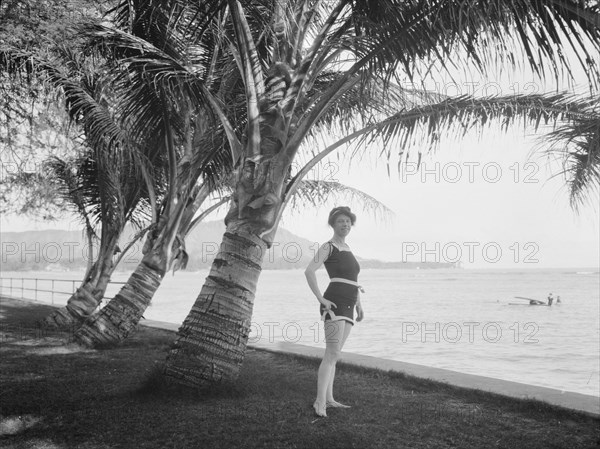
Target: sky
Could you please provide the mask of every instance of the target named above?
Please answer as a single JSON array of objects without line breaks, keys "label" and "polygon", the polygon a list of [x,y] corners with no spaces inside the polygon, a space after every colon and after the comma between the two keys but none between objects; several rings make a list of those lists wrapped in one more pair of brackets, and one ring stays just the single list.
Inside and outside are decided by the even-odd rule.
[{"label": "sky", "polygon": [[[359,203],[352,207],[358,216],[356,225],[347,239],[354,252],[362,257],[389,260],[453,262],[460,259],[464,268],[513,268],[518,269],[564,267],[598,267],[600,246],[598,210],[584,206],[577,215],[570,207],[564,179],[559,176],[551,177],[561,169],[542,157],[528,157],[537,136],[524,136],[522,128],[507,135],[495,133],[483,134],[479,140],[473,135],[461,141],[444,142],[433,156],[424,158],[420,172],[416,173],[414,165],[401,173],[393,168],[389,176],[385,165],[367,157],[350,168],[341,165],[333,176],[331,166],[327,166],[327,175],[370,194],[394,211],[393,219],[385,220],[363,211]],[[286,229],[315,241],[324,242],[333,235],[326,223],[329,210],[335,204],[329,204],[309,214],[286,214],[282,224]]]},{"label": "sky", "polygon": [[[354,159],[351,164],[340,163],[335,154],[315,168],[322,179],[340,182],[361,190],[374,197],[393,211],[394,219],[386,219],[364,212],[360,204],[350,204],[359,217],[347,241],[355,253],[362,258],[395,261],[461,262],[464,268],[531,269],[565,267],[594,268],[600,266],[600,220],[598,208],[587,205],[577,214],[570,208],[564,180],[559,174],[560,164],[542,157],[540,152],[532,154],[532,149],[544,147],[543,133],[515,126],[504,133],[495,128],[482,132],[473,131],[461,139],[443,139],[436,152],[424,158],[419,173],[412,164],[399,173],[393,161],[389,175],[384,162],[376,158],[379,148],[374,148],[361,159]],[[467,73],[456,73],[426,87],[443,94],[501,95],[505,94],[547,92],[557,89],[556,85],[544,85],[522,70],[498,72],[496,78],[484,81]],[[326,224],[329,210],[338,203],[331,202],[300,213],[285,212],[281,226],[308,240],[323,243],[332,237],[332,231]],[[80,230],[77,219],[50,223],[36,222],[18,217],[0,215],[0,232],[51,229]],[[558,90],[568,89],[586,92],[586,79],[581,69],[574,67],[572,85],[558,84]]]}]

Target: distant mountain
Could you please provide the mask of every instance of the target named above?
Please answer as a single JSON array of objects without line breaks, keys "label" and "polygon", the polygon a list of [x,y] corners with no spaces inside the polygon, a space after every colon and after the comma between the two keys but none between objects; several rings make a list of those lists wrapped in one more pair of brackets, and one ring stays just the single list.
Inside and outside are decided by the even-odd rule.
[{"label": "distant mountain", "polygon": [[[0,233],[1,254],[0,269],[4,271],[21,271],[36,270],[61,271],[85,269],[89,256],[89,249],[83,232],[74,231],[48,230],[46,231],[33,231]],[[298,269],[305,268],[318,249],[319,244],[293,234],[285,229],[279,228],[272,246],[264,257],[263,269]],[[189,261],[187,269],[193,271],[210,267],[218,248],[226,227],[222,221],[201,222],[185,240],[186,249],[189,255]],[[357,258],[363,268],[454,268],[455,264],[405,262],[387,262]],[[131,249],[124,257],[117,270],[131,271],[141,261],[143,240],[133,245]],[[136,231],[130,228],[120,242],[120,248],[124,249]]]},{"label": "distant mountain", "polygon": [[[81,270],[86,268],[90,253],[85,235],[78,231],[44,230],[46,231],[33,231],[0,233],[1,254],[0,267],[3,271],[45,270],[52,271]],[[277,233],[276,240],[265,256],[263,269],[289,269],[305,267],[318,247],[317,244],[295,235],[280,227]],[[218,250],[225,228],[223,221],[212,221],[199,224],[185,240],[186,249],[190,257],[187,270],[196,270],[209,267]],[[117,270],[130,271],[141,261],[143,240],[135,243],[123,258]],[[128,229],[119,244],[121,250],[126,247],[135,233],[134,229]]]},{"label": "distant mountain", "polygon": [[363,259],[356,257],[360,264],[361,268],[396,269],[437,269],[462,268],[460,261],[458,262],[409,262],[397,261],[391,262],[372,259]]},{"label": "distant mountain", "polygon": [[[272,247],[268,250],[264,258],[263,269],[292,269],[305,267],[318,249],[318,244],[293,234],[285,229],[279,227]],[[185,240],[186,249],[191,258],[187,268],[192,270],[209,267],[218,249],[225,231],[225,224],[221,221],[212,221],[199,224]]]}]

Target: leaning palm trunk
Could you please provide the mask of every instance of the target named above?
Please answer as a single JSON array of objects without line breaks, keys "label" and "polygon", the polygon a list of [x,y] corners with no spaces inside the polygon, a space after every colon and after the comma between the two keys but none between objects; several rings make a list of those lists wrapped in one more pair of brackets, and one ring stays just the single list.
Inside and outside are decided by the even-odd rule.
[{"label": "leaning palm trunk", "polygon": [[73,329],[80,326],[87,318],[89,318],[99,305],[103,298],[111,277],[116,267],[112,259],[118,242],[116,237],[111,237],[106,245],[101,248],[99,252],[99,258],[93,265],[89,271],[83,283],[69,299],[66,306],[60,308],[48,315],[43,321],[44,325],[52,328],[69,329]]},{"label": "leaning palm trunk", "polygon": [[88,347],[104,347],[113,345],[125,339],[131,332],[135,330],[139,321],[159,286],[166,272],[165,257],[152,250],[144,256],[141,262],[117,295],[97,314],[88,319],[77,331],[74,335],[74,339],[78,344]]},{"label": "leaning palm trunk", "polygon": [[[212,264],[210,272],[190,312],[179,329],[176,340],[166,360],[164,375],[168,382],[200,389],[215,382],[231,381],[237,378],[243,361],[250,328],[254,299],[265,253],[272,242],[277,225],[277,218],[282,204],[281,200],[286,166],[275,157],[259,164],[246,160],[242,169],[238,173],[239,179],[230,209],[225,219],[226,228],[219,251]],[[260,182],[253,183],[251,178],[258,173],[262,174]]]},{"label": "leaning palm trunk", "polygon": [[96,264],[92,270],[93,278],[88,277],[69,299],[66,305],[54,311],[43,320],[43,325],[48,327],[62,329],[71,329],[76,327],[88,318],[99,305],[104,295],[108,281],[102,286],[99,285],[95,272],[99,271]]},{"label": "leaning palm trunk", "polygon": [[129,336],[136,328],[145,311],[149,306],[165,275],[167,268],[171,263],[171,255],[180,253],[181,240],[175,239],[176,235],[185,234],[195,213],[208,196],[209,191],[206,185],[197,191],[195,196],[189,199],[185,207],[180,208],[181,219],[173,221],[170,226],[164,220],[162,227],[150,233],[145,246],[147,251],[139,265],[119,292],[100,312],[85,323],[75,334],[75,338],[78,343],[88,347],[105,347],[115,345]]},{"label": "leaning palm trunk", "polygon": [[217,381],[233,380],[237,377],[244,358],[245,350],[249,333],[254,299],[263,259],[267,246],[266,242],[255,235],[235,228],[235,223],[228,223],[219,252],[214,260],[209,274],[194,305],[179,330],[176,341],[167,359],[165,375],[170,381],[193,387],[198,387]]}]

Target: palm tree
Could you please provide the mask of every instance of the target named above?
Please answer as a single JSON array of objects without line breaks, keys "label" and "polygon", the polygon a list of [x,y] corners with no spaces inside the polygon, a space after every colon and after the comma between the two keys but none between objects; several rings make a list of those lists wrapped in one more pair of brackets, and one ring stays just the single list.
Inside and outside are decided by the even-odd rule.
[{"label": "palm tree", "polygon": [[[193,49],[171,38],[169,29],[164,29],[160,20],[148,20],[154,9],[147,6],[160,7],[162,2],[143,1],[124,5],[124,10],[115,9],[116,23],[124,30],[117,30],[109,36],[117,42],[110,49],[90,47],[95,57],[104,56],[104,66],[95,72],[101,75],[101,85],[112,92],[111,98],[96,99],[86,89],[94,78],[82,74],[64,73],[73,65],[80,69],[80,61],[74,60],[62,65],[14,50],[2,54],[2,65],[10,71],[17,65],[22,70],[33,68],[47,76],[53,84],[63,88],[71,115],[85,125],[86,137],[98,150],[97,159],[117,164],[112,170],[102,171],[103,179],[110,181],[127,157],[138,158],[139,172],[144,179],[152,209],[152,222],[144,248],[144,258],[120,292],[101,312],[88,320],[74,336],[82,344],[99,345],[120,340],[135,326],[165,273],[172,252],[176,252],[174,259],[184,259],[183,240],[178,231],[189,226],[195,212],[211,192],[218,177],[226,174],[225,164],[218,158],[222,131],[209,127],[209,118],[203,111],[196,92],[185,90],[174,92],[168,79],[147,81],[144,70],[127,59],[136,52],[142,56],[136,62],[147,68],[148,53],[155,57],[153,62],[158,65],[171,63],[175,68],[189,60]],[[105,289],[96,288],[97,278],[107,280],[107,276],[101,274],[114,267],[109,261],[125,221],[104,213],[102,231],[108,246],[103,253],[109,255],[106,265],[100,261],[91,267],[84,283],[66,309],[49,319],[67,320],[70,315],[85,316],[96,307]],[[152,163],[160,153],[165,153],[168,169],[164,180],[154,179]],[[95,177],[89,176],[83,186],[68,191],[81,197],[80,190],[93,188]],[[160,199],[155,189],[160,183],[168,185]],[[131,184],[139,191],[144,182],[137,179]],[[200,175],[208,176],[205,183],[198,185]],[[123,207],[123,201],[115,201],[115,207]],[[211,74],[211,69],[197,79]],[[84,203],[79,209],[88,212]]]},{"label": "palm tree", "polygon": [[[88,259],[88,268],[81,285],[68,301],[66,306],[55,311],[44,319],[44,324],[51,327],[72,328],[81,324],[100,305],[111,276],[122,257],[135,241],[131,242],[115,261],[115,253],[119,251],[118,242],[128,222],[140,227],[143,221],[148,219],[148,192],[156,190],[144,182],[143,172],[138,169],[139,162],[134,160],[135,153],[122,149],[135,145],[124,130],[119,127],[113,106],[116,101],[102,67],[80,54],[66,47],[56,47],[53,58],[45,58],[17,50],[4,53],[7,67],[13,66],[13,73],[34,69],[37,76],[63,93],[66,111],[71,119],[82,131],[84,149],[67,161],[56,157],[46,163],[47,171],[59,184],[58,190],[67,201],[83,219],[90,251],[95,248],[96,228],[100,228],[97,258],[91,253]],[[147,158],[159,167],[157,150],[148,151]]]},{"label": "palm tree", "polygon": [[[209,212],[211,207],[192,222],[192,218],[207,198],[220,189],[227,190],[227,181],[231,158],[224,158],[227,129],[223,125],[211,126],[209,114],[204,110],[203,97],[197,92],[212,87],[203,94],[226,98],[230,86],[239,82],[239,75],[234,71],[231,76],[215,76],[219,67],[217,47],[213,47],[207,56],[190,59],[190,55],[206,52],[206,44],[201,41],[188,44],[181,39],[186,30],[183,18],[172,30],[163,26],[174,15],[185,16],[185,9],[174,14],[167,5],[150,1],[134,4],[126,3],[116,10],[116,29],[95,26],[88,29],[94,47],[105,51],[106,58],[114,65],[117,75],[113,74],[115,91],[120,91],[119,116],[128,118],[126,127],[131,136],[156,133],[156,129],[164,129],[169,165],[166,193],[158,209],[156,221],[147,238],[143,259],[121,291],[98,313],[85,322],[75,333],[75,340],[84,346],[103,347],[115,344],[127,337],[136,327],[170,265],[184,266],[187,258],[184,241],[188,231]],[[319,188],[308,184],[302,187],[324,196],[341,190],[340,185],[330,185]],[[177,90],[172,87],[172,79],[179,75],[194,85]],[[244,112],[232,108],[230,115],[243,116]],[[227,198],[222,198],[217,204],[225,202]],[[208,43],[216,41],[213,35]]]},{"label": "palm tree", "polygon": [[[80,326],[100,304],[113,273],[120,261],[135,241],[135,237],[122,252],[118,245],[126,223],[135,223],[138,227],[144,211],[139,208],[140,196],[140,188],[135,182],[131,182],[135,177],[133,166],[124,166],[113,158],[102,161],[96,160],[91,154],[65,161],[58,158],[49,161],[47,165],[54,174],[54,178],[61,181],[63,196],[73,204],[84,220],[89,249],[98,248],[96,258],[91,254],[88,260],[88,268],[81,284],[64,306],[54,311],[43,320],[44,326],[72,329]],[[106,153],[98,153],[99,157],[106,157]],[[97,246],[94,240],[98,240]]]},{"label": "palm tree", "polygon": [[[219,66],[205,49],[214,43],[214,39],[203,42],[201,33],[191,46],[184,42],[187,10],[176,10],[167,2],[148,0],[124,3],[114,10],[116,28],[111,29],[100,26],[90,26],[87,31],[91,47],[102,52],[113,68],[113,90],[119,93],[120,102],[116,105],[125,127],[134,139],[138,136],[151,135],[154,146],[164,154],[167,168],[164,182],[165,194],[154,208],[153,223],[147,236],[143,251],[143,258],[119,293],[98,313],[85,322],[74,335],[76,341],[84,346],[102,347],[120,342],[134,330],[171,264],[184,265],[187,259],[184,238],[195,214],[210,194],[221,189],[222,179],[227,176],[229,159],[222,158],[225,143],[222,127],[212,125],[210,112],[206,110],[203,90],[207,85],[219,90],[223,85],[214,73]],[[174,84],[171,79],[182,73],[190,85]],[[180,15],[180,21],[171,22],[172,15]],[[189,66],[197,70],[190,74]]]},{"label": "palm tree", "polygon": [[49,327],[63,328],[67,329],[78,321],[82,320],[96,308],[102,297],[98,298],[94,290],[98,281],[99,267],[105,259],[104,254],[94,262],[93,250],[96,246],[94,241],[97,237],[93,224],[93,218],[89,211],[87,199],[80,189],[81,171],[74,168],[78,165],[75,159],[65,160],[55,157],[46,162],[47,171],[59,186],[55,189],[77,212],[83,221],[89,250],[88,264],[82,283],[69,299],[66,306],[58,309],[45,318],[43,324]]},{"label": "palm tree", "polygon": [[[190,313],[181,326],[166,362],[165,375],[170,382],[196,387],[236,377],[243,359],[250,325],[254,296],[264,254],[272,239],[288,199],[310,168],[336,149],[368,142],[397,145],[405,161],[422,125],[426,125],[429,138],[420,145],[423,150],[435,144],[439,132],[503,119],[506,125],[520,120],[537,127],[540,122],[581,117],[585,108],[561,95],[538,95],[475,99],[470,97],[416,100],[412,90],[400,88],[398,80],[405,74],[410,80],[466,62],[483,72],[494,65],[517,65],[523,59],[538,77],[545,77],[548,62],[555,77],[571,67],[564,48],[570,47],[585,69],[592,86],[598,85],[597,53],[600,47],[597,6],[585,7],[574,1],[486,1],[456,2],[448,0],[428,1],[259,1],[242,3],[228,0],[213,28],[220,39],[230,41],[232,57],[243,79],[243,95],[247,112],[244,122],[231,122],[227,102],[214,106],[226,129],[237,176],[233,200],[225,221],[227,229],[210,273]],[[289,172],[303,141],[319,127],[325,116],[345,134],[318,153],[314,159],[292,177]],[[224,2],[205,2],[205,8],[223,6]]]}]

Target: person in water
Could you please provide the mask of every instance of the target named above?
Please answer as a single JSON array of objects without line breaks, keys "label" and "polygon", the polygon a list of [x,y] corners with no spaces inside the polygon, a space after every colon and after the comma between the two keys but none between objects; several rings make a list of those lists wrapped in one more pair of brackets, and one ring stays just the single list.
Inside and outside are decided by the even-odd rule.
[{"label": "person in water", "polygon": [[552,306],[552,304],[554,300],[552,293],[550,293],[547,299],[548,299],[548,306]]},{"label": "person in water", "polygon": [[[335,207],[329,214],[328,223],[333,229],[333,237],[327,242],[321,246],[313,259],[305,270],[308,285],[320,303],[320,311],[321,317],[324,322],[324,330],[326,342],[326,349],[318,371],[317,396],[313,404],[314,412],[319,416],[326,417],[326,407],[346,408],[350,407],[336,401],[333,396],[333,384],[335,376],[336,364],[340,357],[343,346],[355,322],[354,317],[354,308],[357,312],[356,321],[361,321],[364,317],[360,296],[361,286],[357,283],[360,267],[345,240],[356,220],[356,216],[351,211],[349,207]],[[317,282],[316,271],[324,264],[330,279],[330,284],[322,295]]]}]

